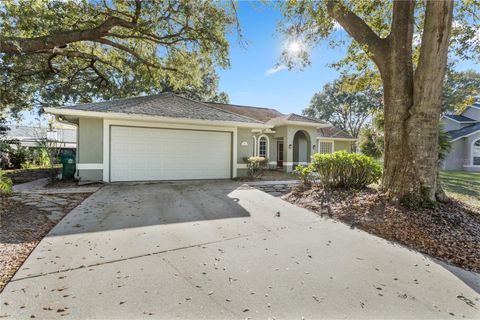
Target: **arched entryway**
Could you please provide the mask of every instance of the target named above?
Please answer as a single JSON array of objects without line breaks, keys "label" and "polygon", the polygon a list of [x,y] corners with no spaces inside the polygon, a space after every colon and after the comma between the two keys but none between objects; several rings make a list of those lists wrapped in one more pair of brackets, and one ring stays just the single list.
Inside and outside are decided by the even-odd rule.
[{"label": "arched entryway", "polygon": [[300,130],[295,133],[293,141],[293,166],[300,164],[305,164],[310,162],[312,146],[310,136],[306,131]]}]

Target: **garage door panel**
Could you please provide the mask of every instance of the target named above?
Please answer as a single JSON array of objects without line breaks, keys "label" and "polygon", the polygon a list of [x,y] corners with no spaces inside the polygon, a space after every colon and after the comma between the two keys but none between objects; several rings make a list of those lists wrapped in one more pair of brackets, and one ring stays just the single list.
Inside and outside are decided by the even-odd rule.
[{"label": "garage door panel", "polygon": [[231,132],[220,132],[146,128],[111,126],[111,152],[110,159],[111,181],[171,180],[200,179],[214,179],[231,178]]}]

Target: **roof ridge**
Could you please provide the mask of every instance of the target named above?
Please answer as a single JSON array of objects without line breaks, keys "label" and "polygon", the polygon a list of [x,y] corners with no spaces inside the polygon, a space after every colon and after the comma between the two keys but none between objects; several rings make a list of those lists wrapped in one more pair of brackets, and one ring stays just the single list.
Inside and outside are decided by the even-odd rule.
[{"label": "roof ridge", "polygon": [[203,103],[214,104],[221,104],[235,107],[239,107],[252,108],[259,109],[272,110],[276,111],[280,113],[277,109],[273,108],[265,107],[261,107],[245,105],[233,104],[229,103],[215,102],[205,102]]},{"label": "roof ridge", "polygon": [[326,122],[325,120],[312,117],[299,114],[295,113],[292,113],[288,114],[288,118],[289,117],[292,115],[299,116],[306,119],[322,122],[323,122],[327,123]]},{"label": "roof ridge", "polygon": [[240,115],[236,113],[230,111],[215,107],[209,105],[205,102],[195,100],[185,97],[179,95],[175,93],[172,93],[172,95],[183,99],[192,101],[197,103],[201,103],[203,105],[207,107],[227,113],[232,114],[239,117],[254,121],[258,123],[265,123],[260,121],[246,116]]},{"label": "roof ridge", "polygon": [[164,95],[171,93],[172,92],[159,92],[161,93],[157,93],[149,95],[140,95],[131,97],[123,98],[115,98],[115,99],[99,101],[95,102],[91,102],[81,103],[69,105],[63,105],[62,108],[67,108],[73,106],[81,106],[85,105],[94,104],[108,103],[118,101],[122,101],[135,99],[142,98],[148,98],[157,96]]}]

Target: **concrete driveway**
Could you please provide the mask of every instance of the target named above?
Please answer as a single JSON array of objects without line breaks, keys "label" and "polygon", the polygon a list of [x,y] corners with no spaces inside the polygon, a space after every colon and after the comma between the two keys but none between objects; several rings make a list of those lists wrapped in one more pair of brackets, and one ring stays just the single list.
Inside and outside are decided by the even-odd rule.
[{"label": "concrete driveway", "polygon": [[425,256],[330,220],[325,219],[258,190],[230,181],[142,184],[112,184],[101,189],[66,216],[37,247],[1,295],[1,316],[8,318],[116,319],[161,318],[354,318],[480,318],[480,296],[451,273]]}]

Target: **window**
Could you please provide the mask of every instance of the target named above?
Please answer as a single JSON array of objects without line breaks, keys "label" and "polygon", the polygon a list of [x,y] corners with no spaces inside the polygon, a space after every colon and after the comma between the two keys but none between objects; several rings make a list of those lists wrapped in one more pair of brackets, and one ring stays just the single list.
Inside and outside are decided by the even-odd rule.
[{"label": "window", "polygon": [[480,139],[476,141],[475,141],[472,148],[473,161],[473,165],[478,166],[480,166]]},{"label": "window", "polygon": [[331,141],[320,141],[319,144],[319,153],[327,154],[328,153],[333,153],[333,142]]},{"label": "window", "polygon": [[267,144],[268,142],[266,137],[264,136],[259,139],[259,154],[257,154],[261,157],[267,157]]}]

